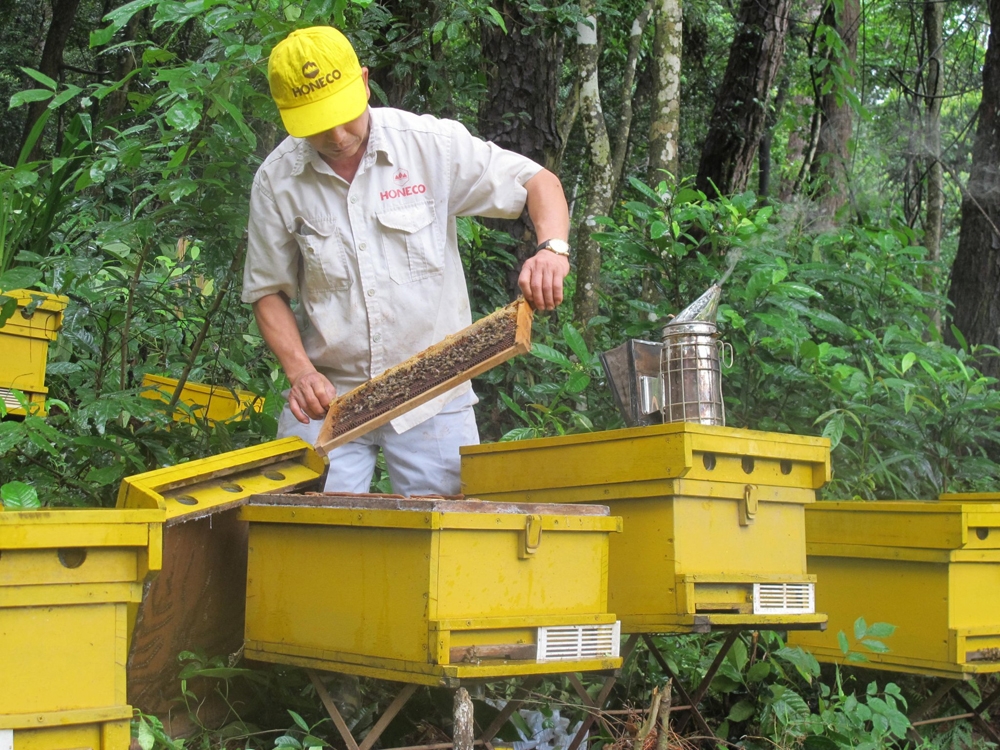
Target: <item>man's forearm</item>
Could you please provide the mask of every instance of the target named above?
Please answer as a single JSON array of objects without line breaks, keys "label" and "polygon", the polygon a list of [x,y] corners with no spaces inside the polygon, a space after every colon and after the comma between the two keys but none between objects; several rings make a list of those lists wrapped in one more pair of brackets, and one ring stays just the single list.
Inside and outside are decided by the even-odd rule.
[{"label": "man's forearm", "polygon": [[527,209],[535,229],[538,243],[551,239],[568,240],[569,230],[569,220],[568,207],[561,183],[556,175],[548,170],[543,169],[524,184],[527,191]]},{"label": "man's forearm", "polygon": [[253,309],[258,326],[265,341],[277,358],[289,380],[293,385],[303,373],[314,371],[315,368],[308,358],[305,351],[294,315],[288,302],[282,294],[272,294],[264,297],[253,303]]}]

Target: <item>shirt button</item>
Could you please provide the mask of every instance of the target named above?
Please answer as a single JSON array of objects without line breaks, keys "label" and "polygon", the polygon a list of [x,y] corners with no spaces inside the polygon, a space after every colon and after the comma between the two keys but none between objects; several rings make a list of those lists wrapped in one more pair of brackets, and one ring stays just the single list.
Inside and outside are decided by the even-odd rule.
[{"label": "shirt button", "polygon": [[370,297],[371,297],[375,296],[376,292],[374,289],[370,289],[367,291],[367,295]]},{"label": "shirt button", "polygon": [[367,244],[364,242],[363,242],[359,244],[359,249],[363,251],[367,249]]},{"label": "shirt button", "polygon": [[356,204],[358,199],[356,196],[352,196],[350,199],[350,201],[352,204]]},{"label": "shirt button", "polygon": [[381,334],[377,333],[373,335],[372,340],[376,343],[380,342],[382,337],[381,338]]}]

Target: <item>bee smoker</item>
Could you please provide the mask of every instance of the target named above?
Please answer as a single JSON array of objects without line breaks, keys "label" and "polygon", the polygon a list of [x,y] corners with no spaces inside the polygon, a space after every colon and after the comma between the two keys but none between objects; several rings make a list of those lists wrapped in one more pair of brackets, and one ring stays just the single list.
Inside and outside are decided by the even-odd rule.
[{"label": "bee smoker", "polygon": [[732,349],[720,340],[715,321],[722,287],[715,283],[702,295],[671,320],[663,329],[661,343],[633,339],[600,355],[618,408],[628,426],[640,426],[670,422],[688,422],[725,426],[725,412],[721,384],[722,352],[728,347],[732,365]]}]

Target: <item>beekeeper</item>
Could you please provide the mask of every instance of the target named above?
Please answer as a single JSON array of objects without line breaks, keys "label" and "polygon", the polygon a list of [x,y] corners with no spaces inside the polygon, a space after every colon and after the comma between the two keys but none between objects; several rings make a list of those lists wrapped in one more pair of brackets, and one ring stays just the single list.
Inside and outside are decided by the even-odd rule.
[{"label": "beekeeper", "polygon": [[[314,443],[331,400],[472,323],[470,305],[456,234],[457,216],[516,218],[526,205],[539,242],[537,253],[525,262],[518,281],[524,296],[536,309],[552,309],[563,301],[563,281],[569,270],[567,204],[558,177],[529,159],[472,136],[460,123],[388,108],[369,108],[368,72],[344,35],[332,27],[312,27],[293,32],[272,50],[268,71],[271,92],[289,136],[268,156],[255,175],[250,202],[249,236],[242,300],[252,304],[260,331],[292,384],[278,427],[279,436],[297,435]],[[327,491],[368,492],[379,447],[383,450],[394,491],[403,495],[459,493],[459,446],[479,443],[473,408],[476,398],[467,382],[331,453]]]}]

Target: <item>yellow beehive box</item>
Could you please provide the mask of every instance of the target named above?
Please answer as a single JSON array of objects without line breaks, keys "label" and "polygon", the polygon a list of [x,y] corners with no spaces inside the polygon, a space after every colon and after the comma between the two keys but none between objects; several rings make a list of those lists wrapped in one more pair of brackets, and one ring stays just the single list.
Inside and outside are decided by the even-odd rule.
[{"label": "yellow beehive box", "polygon": [[817,606],[830,617],[827,633],[795,633],[790,638],[825,662],[844,662],[837,635],[842,630],[854,644],[853,624],[861,616],[867,623],[884,622],[897,626],[895,632],[885,640],[889,653],[871,653],[861,645],[854,648],[868,659],[867,667],[960,678],[965,674],[1000,671],[1000,599],[994,593],[1000,589],[1000,503],[882,501],[878,502],[819,502],[806,510],[809,572],[818,577]]},{"label": "yellow beehive box", "polygon": [[[45,415],[44,402],[48,390],[45,385],[45,377],[49,343],[57,339],[57,332],[61,328],[64,310],[69,301],[67,297],[30,290],[19,289],[2,292],[3,296],[16,299],[18,307],[14,314],[0,329],[0,397],[10,414],[24,415],[25,411],[14,396],[11,390],[16,389],[24,393],[30,403],[33,415]],[[32,304],[37,301],[37,305],[32,310]]]},{"label": "yellow beehive box", "polygon": [[[186,382],[182,388],[179,401],[189,407],[197,418],[207,418],[210,423],[243,420],[248,407],[259,413],[263,408],[263,398],[249,391],[232,389],[227,387],[190,382]],[[143,378],[141,395],[169,404],[179,379],[147,374]],[[191,423],[195,419],[185,411],[177,410],[173,416],[174,421]]]},{"label": "yellow beehive box", "polygon": [[[246,584],[247,524],[238,517],[238,509],[254,494],[315,490],[322,489],[328,463],[307,443],[298,438],[287,438],[126,477],[120,486],[118,508],[158,509],[165,514],[163,537],[164,561],[161,573],[144,590],[142,600],[129,605],[130,637],[127,666],[129,703],[145,713],[161,717],[167,730],[176,736],[192,730],[186,712],[177,712],[179,653],[201,650],[208,656],[228,655],[242,648]],[[216,693],[208,692],[198,706],[198,720],[208,726],[226,719],[231,709]]]},{"label": "yellow beehive box", "polygon": [[623,519],[625,532],[610,539],[609,606],[621,619],[623,632],[704,632],[716,626],[822,627],[826,616],[814,613],[814,577],[807,574],[803,510],[830,476],[829,442],[825,439],[684,423],[670,424],[462,448],[462,491],[490,501],[601,503]]},{"label": "yellow beehive box", "polygon": [[250,524],[245,653],[248,658],[419,684],[454,686],[467,679],[499,679],[524,675],[618,669],[619,632],[614,615],[607,612],[608,535],[620,529],[620,519],[608,516],[607,508],[520,505],[391,496],[280,495],[256,497],[240,511]]},{"label": "yellow beehive box", "polygon": [[94,750],[126,750],[130,742],[129,723],[133,712],[126,699],[126,673],[127,603],[140,600],[143,582],[162,565],[161,531],[163,511],[125,511],[101,509],[0,512],[0,747],[16,750],[60,750],[85,747]]}]

